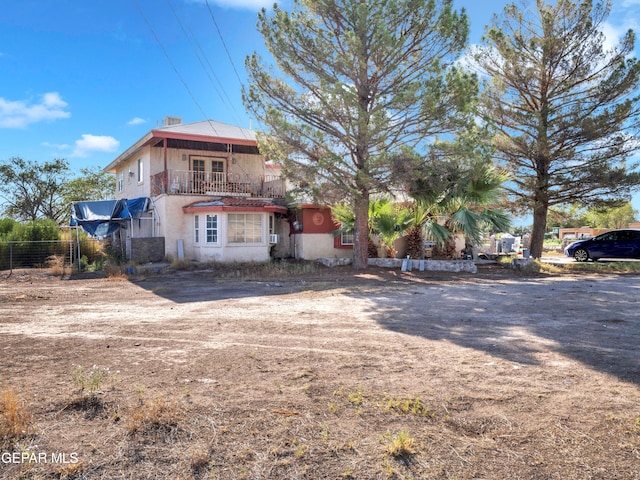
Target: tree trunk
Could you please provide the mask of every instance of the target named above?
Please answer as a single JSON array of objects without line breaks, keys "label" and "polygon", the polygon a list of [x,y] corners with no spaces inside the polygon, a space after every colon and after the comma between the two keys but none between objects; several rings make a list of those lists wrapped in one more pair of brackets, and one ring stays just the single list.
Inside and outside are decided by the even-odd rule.
[{"label": "tree trunk", "polygon": [[368,221],[369,199],[369,194],[365,190],[359,197],[354,200],[354,211],[355,215],[354,236],[353,261],[353,267],[356,269],[363,269],[367,267],[368,263],[368,252],[369,234]]},{"label": "tree trunk", "polygon": [[546,230],[546,225],[548,208],[548,204],[539,200],[537,200],[534,205],[533,226],[531,237],[530,256],[538,260],[542,256],[544,237]]},{"label": "tree trunk", "polygon": [[424,242],[421,227],[411,227],[407,235],[408,239],[408,249],[407,254],[413,259],[424,259]]}]

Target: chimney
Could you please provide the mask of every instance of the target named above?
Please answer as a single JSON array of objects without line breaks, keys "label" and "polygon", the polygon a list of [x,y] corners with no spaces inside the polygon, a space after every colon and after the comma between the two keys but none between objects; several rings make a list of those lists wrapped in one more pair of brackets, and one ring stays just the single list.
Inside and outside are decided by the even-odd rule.
[{"label": "chimney", "polygon": [[182,124],[182,119],[181,117],[169,116],[165,116],[163,119],[162,123],[162,127],[165,127]]}]

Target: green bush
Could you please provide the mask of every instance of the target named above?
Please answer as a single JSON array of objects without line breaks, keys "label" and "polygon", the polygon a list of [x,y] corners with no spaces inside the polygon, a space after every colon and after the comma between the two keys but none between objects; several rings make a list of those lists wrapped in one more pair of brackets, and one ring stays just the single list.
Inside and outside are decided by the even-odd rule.
[{"label": "green bush", "polygon": [[43,241],[60,240],[60,231],[58,226],[55,221],[48,219],[37,219],[24,224],[16,223],[13,228],[8,234],[6,240],[11,241]]},{"label": "green bush", "polygon": [[51,256],[61,254],[59,246],[55,244],[61,237],[59,227],[53,220],[45,219],[39,219],[22,224],[11,219],[1,219],[0,224],[0,269],[6,269],[10,267],[20,267],[45,266]]},{"label": "green bush", "polygon": [[0,240],[6,240],[6,236],[18,225],[18,222],[10,218],[4,218],[0,220]]}]

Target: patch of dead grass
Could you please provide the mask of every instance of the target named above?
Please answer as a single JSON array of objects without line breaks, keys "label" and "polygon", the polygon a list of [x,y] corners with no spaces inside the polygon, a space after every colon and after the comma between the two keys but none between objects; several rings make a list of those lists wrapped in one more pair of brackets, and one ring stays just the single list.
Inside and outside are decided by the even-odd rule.
[{"label": "patch of dead grass", "polygon": [[0,393],[0,444],[7,444],[29,435],[32,427],[32,415],[26,401],[22,398],[9,386],[5,386]]}]

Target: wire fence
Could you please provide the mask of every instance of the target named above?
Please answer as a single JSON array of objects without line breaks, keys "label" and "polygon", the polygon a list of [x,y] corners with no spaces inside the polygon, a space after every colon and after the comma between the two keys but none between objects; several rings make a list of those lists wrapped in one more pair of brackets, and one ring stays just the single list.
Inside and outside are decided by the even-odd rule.
[{"label": "wire fence", "polygon": [[101,241],[89,238],[79,240],[23,241],[0,241],[0,271],[24,268],[49,268],[53,266],[65,268],[78,266],[82,263],[91,263],[102,254],[103,246]]}]

